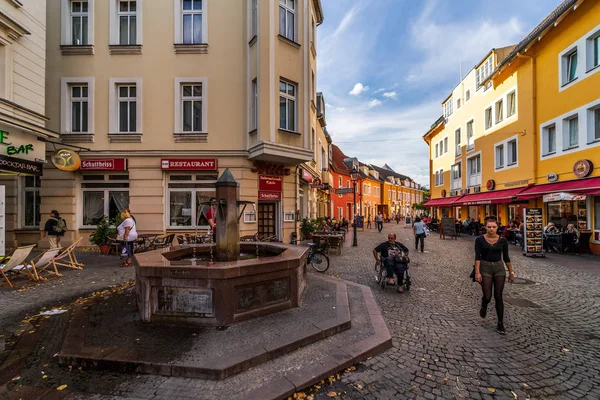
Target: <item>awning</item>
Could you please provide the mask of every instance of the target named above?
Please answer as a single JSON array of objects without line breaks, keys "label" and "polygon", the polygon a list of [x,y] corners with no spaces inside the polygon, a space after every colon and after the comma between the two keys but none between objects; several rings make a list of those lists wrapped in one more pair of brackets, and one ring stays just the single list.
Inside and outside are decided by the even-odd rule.
[{"label": "awning", "polygon": [[489,191],[480,193],[470,194],[463,196],[457,204],[464,205],[479,205],[492,204],[511,203],[517,195],[529,187],[518,187],[520,188],[506,189],[507,190]]},{"label": "awning", "polygon": [[[593,177],[593,178],[573,180],[571,181],[560,182],[538,185],[534,185],[524,190],[516,196],[520,199],[528,199],[540,197],[544,194],[562,192],[581,192],[600,191],[600,177]],[[589,195],[593,193],[585,193]]]},{"label": "awning", "polygon": [[426,203],[425,202],[424,207],[430,208],[431,207],[450,207],[456,205],[455,203],[464,196],[455,196],[457,197],[442,198],[432,199]]}]

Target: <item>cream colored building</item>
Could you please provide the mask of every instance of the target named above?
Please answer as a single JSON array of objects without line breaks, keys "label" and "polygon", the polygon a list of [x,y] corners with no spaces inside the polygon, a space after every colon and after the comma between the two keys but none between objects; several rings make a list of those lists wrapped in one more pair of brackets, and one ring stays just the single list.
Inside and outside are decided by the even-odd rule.
[{"label": "cream colored building", "polygon": [[[47,71],[48,128],[59,132],[66,149],[78,150],[83,164],[79,171],[67,172],[46,164],[41,190],[42,210],[58,209],[71,228],[66,242],[82,237],[86,240],[101,216],[112,217],[129,204],[141,232],[206,231],[205,207],[201,204],[213,196],[215,180],[227,167],[240,183],[241,199],[257,202],[256,210],[248,207],[240,221],[241,235],[260,233],[276,235],[287,243],[297,226],[301,183],[321,178],[322,170],[316,167],[322,147],[327,149],[325,137],[317,117],[316,72],[316,27],[324,20],[320,0],[238,0],[234,1],[198,0],[56,0],[48,2]],[[307,213],[316,216],[317,197],[309,186],[304,198]]]},{"label": "cream colored building", "polygon": [[40,214],[40,180],[45,160],[46,142],[59,136],[46,128],[45,91],[46,25],[46,1],[0,0],[0,250],[0,254],[4,254],[5,248],[10,248],[16,243],[18,238],[36,242],[39,236]]}]

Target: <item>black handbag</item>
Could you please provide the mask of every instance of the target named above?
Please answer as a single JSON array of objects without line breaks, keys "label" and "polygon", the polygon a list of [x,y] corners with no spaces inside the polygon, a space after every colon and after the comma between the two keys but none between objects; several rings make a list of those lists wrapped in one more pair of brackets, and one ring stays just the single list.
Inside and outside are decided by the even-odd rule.
[{"label": "black handbag", "polygon": [[475,276],[476,272],[475,271],[475,265],[473,265],[473,268],[471,274],[470,273],[469,278],[471,278],[474,283],[476,281]]}]

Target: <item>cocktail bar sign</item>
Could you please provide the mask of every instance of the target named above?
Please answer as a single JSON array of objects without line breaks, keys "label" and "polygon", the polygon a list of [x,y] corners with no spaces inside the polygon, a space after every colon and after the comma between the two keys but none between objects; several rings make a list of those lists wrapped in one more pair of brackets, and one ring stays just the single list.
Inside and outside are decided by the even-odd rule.
[{"label": "cocktail bar sign", "polygon": [[33,152],[34,150],[33,144],[29,143],[30,144],[15,145],[10,141],[9,136],[9,132],[0,129],[0,145],[5,146],[4,154],[12,156],[23,154],[27,155],[29,152]]}]

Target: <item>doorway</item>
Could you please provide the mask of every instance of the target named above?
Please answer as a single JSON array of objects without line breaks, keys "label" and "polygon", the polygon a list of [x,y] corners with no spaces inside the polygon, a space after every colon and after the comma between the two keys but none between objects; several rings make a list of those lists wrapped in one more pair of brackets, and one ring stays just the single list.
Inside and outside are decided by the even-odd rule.
[{"label": "doorway", "polygon": [[276,203],[268,203],[258,202],[258,216],[257,220],[258,224],[258,231],[259,235],[264,236],[277,236],[277,210]]}]

